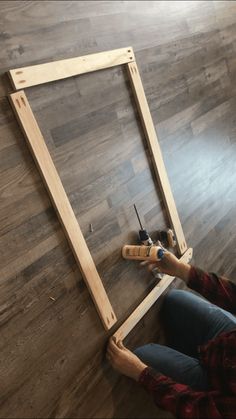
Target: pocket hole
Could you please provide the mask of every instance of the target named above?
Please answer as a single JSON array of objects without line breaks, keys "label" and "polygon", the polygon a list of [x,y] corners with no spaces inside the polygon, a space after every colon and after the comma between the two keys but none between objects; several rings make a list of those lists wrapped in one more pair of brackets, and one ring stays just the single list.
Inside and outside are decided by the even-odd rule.
[{"label": "pocket hole", "polygon": [[19,99],[16,99],[16,102],[19,108],[21,108],[21,105]]},{"label": "pocket hole", "polygon": [[21,97],[21,100],[24,106],[26,106],[26,105],[25,101],[23,97]]}]

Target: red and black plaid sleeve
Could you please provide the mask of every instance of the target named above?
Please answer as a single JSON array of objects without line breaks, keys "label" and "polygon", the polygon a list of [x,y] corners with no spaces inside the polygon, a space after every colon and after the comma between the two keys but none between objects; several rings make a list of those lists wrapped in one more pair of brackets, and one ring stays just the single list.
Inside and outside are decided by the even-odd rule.
[{"label": "red and black plaid sleeve", "polygon": [[194,391],[186,385],[176,383],[171,379],[154,371],[151,368],[147,367],[140,375],[139,381],[152,395],[156,404],[161,408],[170,412],[178,418],[187,419],[193,418],[194,419],[217,419],[221,418],[228,419],[235,419],[236,405],[236,399],[233,397],[222,397],[217,391],[203,392]]},{"label": "red and black plaid sleeve", "polygon": [[224,277],[220,277],[213,273],[207,273],[200,269],[192,266],[190,272],[188,283],[188,286],[192,289],[198,292],[206,298],[211,302],[217,305],[222,308],[231,312],[236,312],[236,285]]}]

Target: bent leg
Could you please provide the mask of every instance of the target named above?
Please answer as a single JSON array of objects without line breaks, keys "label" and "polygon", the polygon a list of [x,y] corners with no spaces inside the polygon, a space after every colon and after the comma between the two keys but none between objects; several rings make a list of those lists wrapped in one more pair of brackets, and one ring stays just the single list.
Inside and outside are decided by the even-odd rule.
[{"label": "bent leg", "polygon": [[185,384],[198,391],[204,391],[208,389],[207,374],[200,364],[198,359],[193,358],[183,354],[171,348],[161,345],[153,343],[137,348],[134,352],[144,363],[157,371],[171,378],[178,383]]},{"label": "bent leg", "polygon": [[165,297],[162,309],[162,317],[169,341],[170,346],[179,351],[196,358],[198,357],[198,346],[204,344],[221,332],[231,330],[236,327],[236,318],[234,321],[234,316],[202,298],[190,292],[182,290],[178,290],[172,289]]}]

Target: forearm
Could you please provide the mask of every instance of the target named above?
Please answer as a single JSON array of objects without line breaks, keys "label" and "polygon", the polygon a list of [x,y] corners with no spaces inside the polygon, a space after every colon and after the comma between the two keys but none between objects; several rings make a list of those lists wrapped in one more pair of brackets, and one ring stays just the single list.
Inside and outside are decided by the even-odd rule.
[{"label": "forearm", "polygon": [[211,302],[229,311],[234,312],[236,304],[236,285],[228,279],[219,276],[213,273],[207,273],[200,269],[195,267],[191,267],[188,282],[188,286],[192,289],[198,292],[206,298]]},{"label": "forearm", "polygon": [[163,409],[167,410],[179,418],[186,419],[193,418],[218,419],[222,418],[221,414],[219,413],[214,395],[216,395],[216,392],[201,392],[194,391],[186,385],[177,383],[170,378],[156,372],[150,368],[146,368],[141,375],[139,381],[153,397],[156,404]]},{"label": "forearm", "polygon": [[138,363],[132,368],[132,372],[128,376],[138,382],[145,369],[148,368],[146,364],[144,364],[140,359]]},{"label": "forearm", "polygon": [[183,280],[186,284],[188,283],[191,267],[192,266],[188,264],[183,262],[179,262],[179,265],[176,274],[177,277]]}]

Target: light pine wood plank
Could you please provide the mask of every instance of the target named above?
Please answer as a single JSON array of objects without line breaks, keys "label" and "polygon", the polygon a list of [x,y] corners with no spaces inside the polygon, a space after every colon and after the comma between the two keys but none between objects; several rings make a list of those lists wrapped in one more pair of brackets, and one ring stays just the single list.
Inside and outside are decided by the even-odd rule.
[{"label": "light pine wood plank", "polygon": [[[168,275],[164,275],[162,279],[152,290],[147,296],[132,313],[120,327],[113,335],[116,341],[123,340],[137,324],[153,305],[160,296],[168,287],[175,278]],[[193,253],[193,249],[189,248],[182,256],[180,259],[183,262],[188,263],[191,261]]]},{"label": "light pine wood plank", "polygon": [[166,208],[172,228],[174,229],[176,237],[178,250],[181,256],[186,250],[187,246],[175,203],[168,178],[158,140],[153,122],[147,101],[140,75],[136,62],[126,64],[132,87],[142,123],[148,143],[151,156],[158,182],[162,192]]},{"label": "light pine wood plank", "polygon": [[16,90],[49,82],[66,78],[81,74],[99,70],[131,62],[134,60],[134,55],[132,47],[124,48],[78,57],[52,62],[9,70],[9,75],[13,85]]},{"label": "light pine wood plank", "polygon": [[64,189],[61,181],[50,155],[39,127],[31,109],[24,91],[21,91],[10,95],[10,100],[31,151],[45,183],[58,216],[63,227],[77,262],[79,266],[104,326],[107,330],[111,328],[117,320],[113,310],[86,243],[74,213]]},{"label": "light pine wood plank", "polygon": [[[225,275],[234,281],[236,276],[235,261],[235,196],[236,128],[235,123],[236,101],[231,101],[227,113],[208,124],[205,119],[200,135],[192,136],[191,122],[234,97],[236,74],[235,46],[236,32],[236,2],[188,2],[184,8],[176,2],[107,2],[101,1],[77,2],[71,1],[47,2],[1,1],[1,72],[19,67],[84,55],[117,48],[132,44],[142,69],[141,76],[154,121],[158,122],[158,134],[174,196],[178,197],[178,209],[187,242],[194,250],[196,266]],[[1,241],[7,257],[1,259],[1,359],[1,377],[5,384],[1,394],[0,418],[20,417],[101,418],[169,418],[168,412],[164,412],[154,405],[151,397],[129,379],[119,377],[103,360],[107,335],[100,324],[79,273],[74,273],[74,265],[61,231],[59,239],[54,214],[43,227],[44,235],[38,234],[38,212],[47,211],[48,205],[46,194],[30,156],[25,151],[25,145],[7,102],[2,100],[0,106],[0,143],[1,225],[2,231],[23,223],[17,234],[18,245],[12,246],[10,242],[13,235],[1,234]],[[54,148],[53,158],[68,195],[73,175],[81,182],[86,165],[90,183],[119,163],[135,158],[142,150],[139,132],[121,77],[122,67],[118,66],[112,69],[35,87],[27,95],[45,139],[52,142],[50,132],[68,122],[68,131],[73,132],[69,121],[79,116],[81,124],[86,123],[88,112],[96,113],[87,133]],[[90,210],[86,211],[86,220],[80,210],[80,200],[73,201],[73,210],[79,214],[79,226],[87,232],[86,239],[100,275],[112,301],[117,317],[127,312],[126,318],[137,306],[153,279],[147,272],[118,258],[115,267],[113,253],[121,244],[135,242],[137,226],[131,204],[136,203],[146,228],[152,235],[157,229],[167,227],[162,218],[157,192],[153,190],[141,195],[127,196],[124,210],[120,206],[113,208],[121,227],[121,235],[107,241],[103,228],[107,207],[100,209],[102,199]],[[158,318],[163,295],[127,337],[127,343],[134,348],[149,342],[162,342],[162,326]],[[116,122],[104,118],[98,129],[96,123],[101,104],[117,106],[120,128],[113,130]],[[102,152],[108,133],[107,152],[96,159],[96,167],[82,163],[89,156]],[[27,208],[28,196],[37,192],[42,200],[39,209]],[[99,250],[99,261],[95,246],[91,246],[93,234],[98,234],[97,228],[101,232],[100,239],[106,245]],[[228,71],[227,76],[218,65],[222,59],[226,60]],[[1,96],[11,94],[2,78]],[[31,247],[25,247],[32,234],[36,237]],[[89,222],[94,224],[94,233],[89,234]],[[107,189],[105,185],[97,191],[94,187],[95,195]],[[112,142],[120,145],[118,151],[111,146]],[[74,183],[71,189],[72,194],[79,185]],[[149,189],[150,180],[146,179],[144,186]],[[178,281],[174,281],[170,286],[180,287]],[[23,152],[21,158],[13,145]],[[48,300],[49,295],[56,297],[57,301]]]}]

